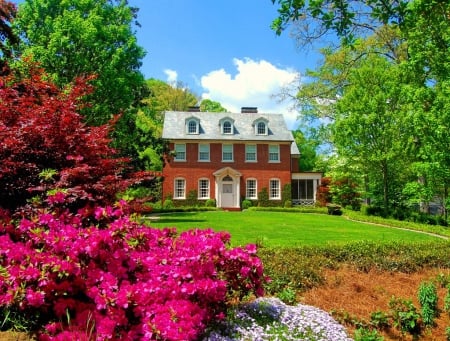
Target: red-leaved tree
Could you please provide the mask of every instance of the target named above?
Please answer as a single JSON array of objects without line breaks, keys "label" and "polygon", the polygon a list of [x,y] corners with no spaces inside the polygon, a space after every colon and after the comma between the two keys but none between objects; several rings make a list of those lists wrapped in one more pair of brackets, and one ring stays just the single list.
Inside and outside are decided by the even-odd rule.
[{"label": "red-leaved tree", "polygon": [[112,124],[95,127],[88,126],[83,123],[83,117],[78,113],[83,103],[79,100],[92,90],[88,78],[78,80],[68,88],[61,90],[45,77],[45,73],[33,65],[20,76],[18,71],[0,77],[0,207],[13,210],[24,205],[31,198],[43,194],[50,189],[63,190],[72,201],[72,208],[108,204],[115,200],[115,194],[129,185],[132,180],[125,176],[127,169],[127,160],[116,156],[116,151],[110,147],[110,141],[108,137]]}]

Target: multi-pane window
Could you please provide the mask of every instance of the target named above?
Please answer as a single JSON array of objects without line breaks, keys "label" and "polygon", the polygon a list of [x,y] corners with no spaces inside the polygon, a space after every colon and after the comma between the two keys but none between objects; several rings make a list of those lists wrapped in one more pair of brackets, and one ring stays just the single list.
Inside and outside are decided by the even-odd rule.
[{"label": "multi-pane window", "polygon": [[270,188],[269,193],[269,199],[280,199],[280,180],[278,179],[271,179],[269,185]]},{"label": "multi-pane window", "polygon": [[223,134],[231,134],[232,132],[232,125],[230,121],[225,121],[223,124]]},{"label": "multi-pane window", "polygon": [[223,144],[222,147],[222,161],[233,161],[233,145],[231,144]]},{"label": "multi-pane window", "polygon": [[246,198],[251,199],[257,199],[257,184],[256,179],[247,179],[246,184]]},{"label": "multi-pane window", "polygon": [[185,161],[186,159],[186,145],[184,144],[175,144],[175,161]]},{"label": "multi-pane window", "polygon": [[245,161],[251,161],[249,162],[256,161],[257,161],[257,153],[256,155],[257,150],[256,145],[250,144],[252,145],[247,144],[245,147]]},{"label": "multi-pane window", "polygon": [[209,184],[209,180],[207,179],[200,179],[198,185],[198,193],[199,199],[209,199],[210,195]]},{"label": "multi-pane window", "polygon": [[210,145],[208,144],[199,144],[199,161],[209,161],[210,159]]},{"label": "multi-pane window", "polygon": [[175,179],[174,188],[174,199],[185,199],[185,179],[181,178],[177,178]]},{"label": "multi-pane window", "polygon": [[198,134],[198,122],[196,120],[192,119],[188,121],[187,128],[187,133],[190,134]]},{"label": "multi-pane window", "polygon": [[279,145],[269,145],[269,162],[278,162],[280,161],[279,152]]},{"label": "multi-pane window", "polygon": [[259,122],[257,125],[257,135],[266,135],[267,133],[266,128],[266,124],[263,122]]}]

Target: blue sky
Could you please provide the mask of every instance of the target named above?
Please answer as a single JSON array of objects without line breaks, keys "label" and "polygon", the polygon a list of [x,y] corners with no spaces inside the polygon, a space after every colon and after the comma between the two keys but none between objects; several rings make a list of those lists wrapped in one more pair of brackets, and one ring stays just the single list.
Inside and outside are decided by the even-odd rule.
[{"label": "blue sky", "polygon": [[146,78],[155,78],[170,82],[181,82],[199,96],[219,102],[230,111],[239,111],[241,106],[256,106],[260,112],[279,112],[284,114],[289,128],[294,129],[297,113],[289,110],[293,103],[285,102],[280,103],[274,96],[283,87],[295,80],[308,68],[315,68],[318,58],[312,51],[300,51],[288,31],[278,37],[270,28],[270,24],[277,14],[277,8],[269,0],[129,0],[130,5],[139,8],[138,17],[141,27],[136,27],[138,42],[147,52],[141,70]]}]

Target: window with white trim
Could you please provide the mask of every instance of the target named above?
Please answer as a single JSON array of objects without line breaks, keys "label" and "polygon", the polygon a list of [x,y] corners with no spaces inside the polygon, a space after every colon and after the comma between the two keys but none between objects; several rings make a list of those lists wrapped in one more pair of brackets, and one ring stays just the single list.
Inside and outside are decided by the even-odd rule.
[{"label": "window with white trim", "polygon": [[225,134],[232,134],[232,123],[229,121],[224,121],[223,124],[222,129],[222,133]]},{"label": "window with white trim", "polygon": [[233,161],[233,145],[231,144],[223,144],[222,147],[222,161]]},{"label": "window with white trim", "polygon": [[199,161],[204,161],[202,162],[210,161],[210,145],[208,144],[199,144],[199,155],[198,157]]},{"label": "window with white trim", "polygon": [[279,149],[279,145],[269,145],[269,162],[279,162],[280,160],[280,158],[279,153],[280,155]]},{"label": "window with white trim", "polygon": [[269,199],[281,199],[280,192],[280,180],[278,179],[271,179],[269,182]]},{"label": "window with white trim", "polygon": [[185,195],[186,189],[185,191],[186,185],[186,183],[184,178],[176,178],[174,181],[174,199],[185,199]]},{"label": "window with white trim", "polygon": [[247,179],[246,184],[246,198],[249,199],[257,199],[257,180],[255,179]]},{"label": "window with white trim", "polygon": [[209,179],[199,179],[198,186],[198,198],[201,199],[209,199],[210,195],[210,192]]},{"label": "window with white trim", "polygon": [[259,122],[257,125],[257,135],[266,135],[266,124],[263,122]]},{"label": "window with white trim", "polygon": [[188,120],[186,124],[186,133],[189,134],[198,134],[199,132],[199,121],[196,119],[192,118]]},{"label": "window with white trim", "polygon": [[254,130],[255,135],[268,135],[268,120],[262,117],[261,117],[252,122],[254,123],[253,124]]},{"label": "window with white trim", "polygon": [[186,161],[186,144],[175,144],[174,148],[175,150],[175,155],[174,160],[177,161]]},{"label": "window with white trim", "polygon": [[245,147],[245,161],[248,162],[256,162],[257,160],[257,146],[254,144],[246,144]]}]

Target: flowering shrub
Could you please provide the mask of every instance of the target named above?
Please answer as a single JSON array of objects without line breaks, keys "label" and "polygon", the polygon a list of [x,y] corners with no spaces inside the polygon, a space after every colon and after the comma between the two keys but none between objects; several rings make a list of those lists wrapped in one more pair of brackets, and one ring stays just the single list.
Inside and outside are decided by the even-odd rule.
[{"label": "flowering shrub", "polygon": [[[41,325],[45,325],[39,336],[41,340],[95,339],[100,340],[194,340],[199,338],[210,321],[224,318],[229,301],[252,293],[262,295],[262,263],[256,256],[256,248],[253,244],[242,248],[229,248],[230,234],[197,229],[177,234],[174,229],[152,229],[134,222],[125,214],[126,204],[120,201],[115,207],[97,208],[94,213],[96,225],[86,225],[80,215],[75,215],[63,210],[47,210],[34,217],[16,222],[7,218],[4,212],[0,224],[0,309],[9,309],[29,314],[30,318],[39,316]],[[49,199],[54,203],[63,201],[60,193]]]},{"label": "flowering shrub", "polygon": [[204,341],[260,340],[258,341],[271,340],[282,340],[335,341],[351,341],[346,332],[344,327],[338,323],[326,312],[314,307],[300,304],[295,306],[290,306],[285,304],[280,300],[276,298],[260,298],[252,302],[244,305],[234,313],[233,318],[221,324],[226,326],[210,332],[204,339]]},{"label": "flowering shrub", "polygon": [[131,173],[130,160],[120,157],[117,151],[110,145],[111,141],[110,134],[118,117],[107,124],[100,126],[89,126],[85,124],[84,117],[79,113],[88,105],[82,99],[92,93],[91,77],[76,80],[65,89],[58,88],[40,68],[30,62],[25,76],[16,70],[7,75],[0,75],[0,158],[2,162],[0,166],[0,207],[12,210],[22,207],[32,198],[45,196],[48,191],[57,188],[65,191],[70,199],[70,206],[75,211],[81,207],[110,204],[115,201],[117,192],[125,190],[128,186],[146,180],[149,184],[156,181],[155,174],[144,172]]},{"label": "flowering shrub", "polygon": [[233,318],[221,323],[226,327],[210,331],[203,341],[262,340],[280,340],[293,341],[298,340],[321,341],[349,341],[353,340],[347,334],[344,327],[338,323],[326,312],[317,308],[306,305],[299,304],[295,306],[290,306],[285,304],[276,298],[260,298],[252,302],[244,305],[239,309],[234,312]]}]

